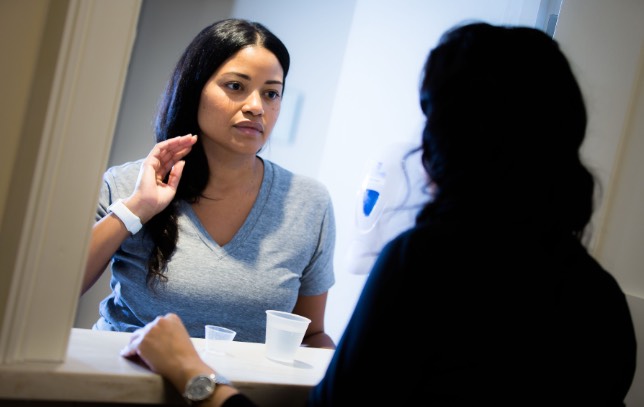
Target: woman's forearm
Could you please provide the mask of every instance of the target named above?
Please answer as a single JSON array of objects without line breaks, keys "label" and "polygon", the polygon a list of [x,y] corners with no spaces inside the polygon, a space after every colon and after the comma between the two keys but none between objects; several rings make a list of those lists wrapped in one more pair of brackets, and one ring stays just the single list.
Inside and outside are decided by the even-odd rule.
[{"label": "woman's forearm", "polygon": [[82,287],[81,295],[91,288],[100,277],[109,263],[110,259],[122,243],[130,234],[118,217],[110,213],[93,226],[87,262]]}]

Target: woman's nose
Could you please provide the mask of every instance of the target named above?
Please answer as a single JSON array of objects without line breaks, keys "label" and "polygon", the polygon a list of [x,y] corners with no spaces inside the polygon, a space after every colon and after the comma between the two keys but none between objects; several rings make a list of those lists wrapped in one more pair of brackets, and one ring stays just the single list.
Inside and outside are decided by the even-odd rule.
[{"label": "woman's nose", "polygon": [[243,107],[242,108],[243,113],[250,113],[255,116],[260,115],[264,113],[263,105],[261,96],[259,91],[255,91],[250,93],[246,99]]}]

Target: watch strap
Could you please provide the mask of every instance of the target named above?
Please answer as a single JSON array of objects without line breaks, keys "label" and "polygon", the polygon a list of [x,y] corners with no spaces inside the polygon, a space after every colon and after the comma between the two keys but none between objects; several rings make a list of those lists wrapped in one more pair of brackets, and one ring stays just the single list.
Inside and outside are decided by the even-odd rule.
[{"label": "watch strap", "polygon": [[142,225],[139,217],[129,210],[125,204],[119,199],[108,207],[108,213],[112,213],[118,217],[123,223],[128,231],[133,235],[137,233],[142,227]]},{"label": "watch strap", "polygon": [[229,380],[224,376],[220,374],[216,374],[215,377],[215,383],[217,384],[224,385],[228,385],[232,386],[232,382]]}]

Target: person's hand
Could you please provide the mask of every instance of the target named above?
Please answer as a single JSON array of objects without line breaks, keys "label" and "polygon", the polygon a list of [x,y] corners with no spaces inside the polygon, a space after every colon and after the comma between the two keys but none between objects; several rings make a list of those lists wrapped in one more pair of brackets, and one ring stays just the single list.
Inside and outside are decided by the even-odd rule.
[{"label": "person's hand", "polygon": [[[189,134],[184,136],[176,137],[157,143],[145,159],[140,170],[134,191],[124,202],[129,209],[140,218],[142,223],[146,223],[150,219],[165,208],[171,202],[175,195],[183,170],[185,163],[182,159],[191,151],[192,147],[197,140],[197,136]],[[169,173],[167,182],[163,181]]]},{"label": "person's hand", "polygon": [[129,358],[137,358],[153,371],[167,378],[177,389],[182,390],[189,379],[196,374],[213,372],[211,368],[201,359],[187,331],[180,318],[176,314],[170,313],[159,317],[133,333],[128,344],[120,352],[121,356]]}]

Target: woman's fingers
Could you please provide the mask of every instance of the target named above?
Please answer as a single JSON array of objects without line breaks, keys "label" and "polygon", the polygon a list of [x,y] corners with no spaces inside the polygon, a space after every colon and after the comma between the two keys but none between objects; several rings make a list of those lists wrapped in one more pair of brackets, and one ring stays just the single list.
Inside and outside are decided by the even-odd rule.
[{"label": "woman's fingers", "polygon": [[175,195],[185,164],[184,157],[190,152],[198,137],[191,134],[174,138],[157,143],[149,153],[140,170],[134,192],[128,201],[128,207],[145,223],[165,208],[172,200]]},{"label": "woman's fingers", "polygon": [[179,161],[171,168],[167,183],[168,187],[176,191],[185,165],[185,161]]},{"label": "woman's fingers", "polygon": [[191,149],[198,137],[194,135],[186,135],[166,140],[157,144],[153,151],[157,149],[157,158],[164,161],[176,161],[185,156]]},{"label": "woman's fingers", "polygon": [[192,147],[197,140],[197,136],[193,135],[186,135],[166,140],[157,144],[150,153],[150,157],[155,159],[153,163],[158,179],[163,179],[167,173],[171,171],[173,167],[177,163],[191,151]]}]

